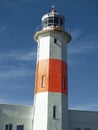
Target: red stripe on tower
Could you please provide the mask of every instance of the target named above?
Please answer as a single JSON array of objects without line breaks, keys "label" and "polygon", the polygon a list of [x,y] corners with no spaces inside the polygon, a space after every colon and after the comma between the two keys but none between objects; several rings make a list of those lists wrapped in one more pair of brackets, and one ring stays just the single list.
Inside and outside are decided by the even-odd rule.
[{"label": "red stripe on tower", "polygon": [[48,59],[46,60],[42,60],[37,63],[36,76],[36,80],[35,93],[44,92],[57,92],[61,93],[59,92],[66,94],[67,96],[68,90],[67,74],[67,64],[62,61],[63,60],[52,59]]}]

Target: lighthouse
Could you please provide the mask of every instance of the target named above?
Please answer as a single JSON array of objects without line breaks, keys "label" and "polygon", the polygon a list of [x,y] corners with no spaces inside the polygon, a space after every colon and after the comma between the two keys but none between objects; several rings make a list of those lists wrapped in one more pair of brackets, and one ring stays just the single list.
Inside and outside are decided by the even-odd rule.
[{"label": "lighthouse", "polygon": [[33,130],[68,130],[68,86],[67,67],[67,44],[71,41],[71,37],[69,33],[64,30],[65,20],[65,18],[60,14],[56,12],[55,8],[52,8],[51,12],[46,14],[42,16],[42,21],[40,30],[39,30],[35,33],[34,38],[36,40],[37,44],[37,53],[36,72],[35,85],[34,104],[34,115],[33,126]]}]

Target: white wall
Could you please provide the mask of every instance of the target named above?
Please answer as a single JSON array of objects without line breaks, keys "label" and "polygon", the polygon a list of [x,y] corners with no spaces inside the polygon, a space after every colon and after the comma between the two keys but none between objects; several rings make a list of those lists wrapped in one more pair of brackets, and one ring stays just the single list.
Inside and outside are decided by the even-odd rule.
[{"label": "white wall", "polygon": [[[35,104],[34,123],[33,130],[68,130],[68,107],[67,100],[68,102],[67,96],[61,93],[45,92],[40,92],[42,93],[37,93],[35,97],[34,106]],[[56,106],[56,118],[53,118],[53,106]]]},{"label": "white wall", "polygon": [[74,130],[74,128],[81,128],[81,130],[84,130],[86,128],[91,128],[91,130],[98,130],[98,112],[84,111],[73,110],[69,110],[69,130]]},{"label": "white wall", "polygon": [[[0,104],[0,130],[5,130],[5,124],[12,124],[13,126],[13,130],[16,130],[16,126],[19,125],[24,125],[24,130],[33,130],[33,126],[32,128],[33,122],[33,106],[16,105]],[[84,128],[91,128],[91,130],[98,130],[98,112],[82,111],[74,110],[70,110],[68,111],[69,119],[68,117],[69,121],[69,129],[67,130],[74,130],[74,128],[81,128],[81,130],[84,130]],[[66,107],[66,103],[65,101],[65,105]],[[56,97],[58,97],[57,95]],[[58,103],[58,100],[57,101]],[[51,126],[50,127],[51,129]]]},{"label": "white wall", "polygon": [[11,130],[16,130],[16,126],[19,125],[24,125],[24,130],[32,130],[32,126],[33,112],[33,108],[32,106],[16,105],[0,104],[0,130],[5,130],[5,125],[8,124],[12,124],[12,128],[14,128]]}]

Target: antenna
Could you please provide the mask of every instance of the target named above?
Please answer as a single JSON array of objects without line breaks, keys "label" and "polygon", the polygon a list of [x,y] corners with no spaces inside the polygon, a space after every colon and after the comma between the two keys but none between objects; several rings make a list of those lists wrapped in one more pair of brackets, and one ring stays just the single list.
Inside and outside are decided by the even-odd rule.
[{"label": "antenna", "polygon": [[50,7],[52,8],[52,12],[56,12],[55,8],[55,4],[54,4]]},{"label": "antenna", "polygon": [[53,4],[52,7],[52,9],[55,9],[55,4]]}]

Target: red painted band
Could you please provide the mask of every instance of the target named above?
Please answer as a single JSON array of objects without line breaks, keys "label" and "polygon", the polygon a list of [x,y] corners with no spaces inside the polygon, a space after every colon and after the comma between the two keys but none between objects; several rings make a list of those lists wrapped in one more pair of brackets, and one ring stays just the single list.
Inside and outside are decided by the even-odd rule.
[{"label": "red painted band", "polygon": [[68,87],[67,72],[67,65],[64,61],[55,59],[49,59],[45,60],[39,61],[36,67],[36,78],[35,93],[44,92],[56,92],[63,93],[67,95],[68,93]]}]

